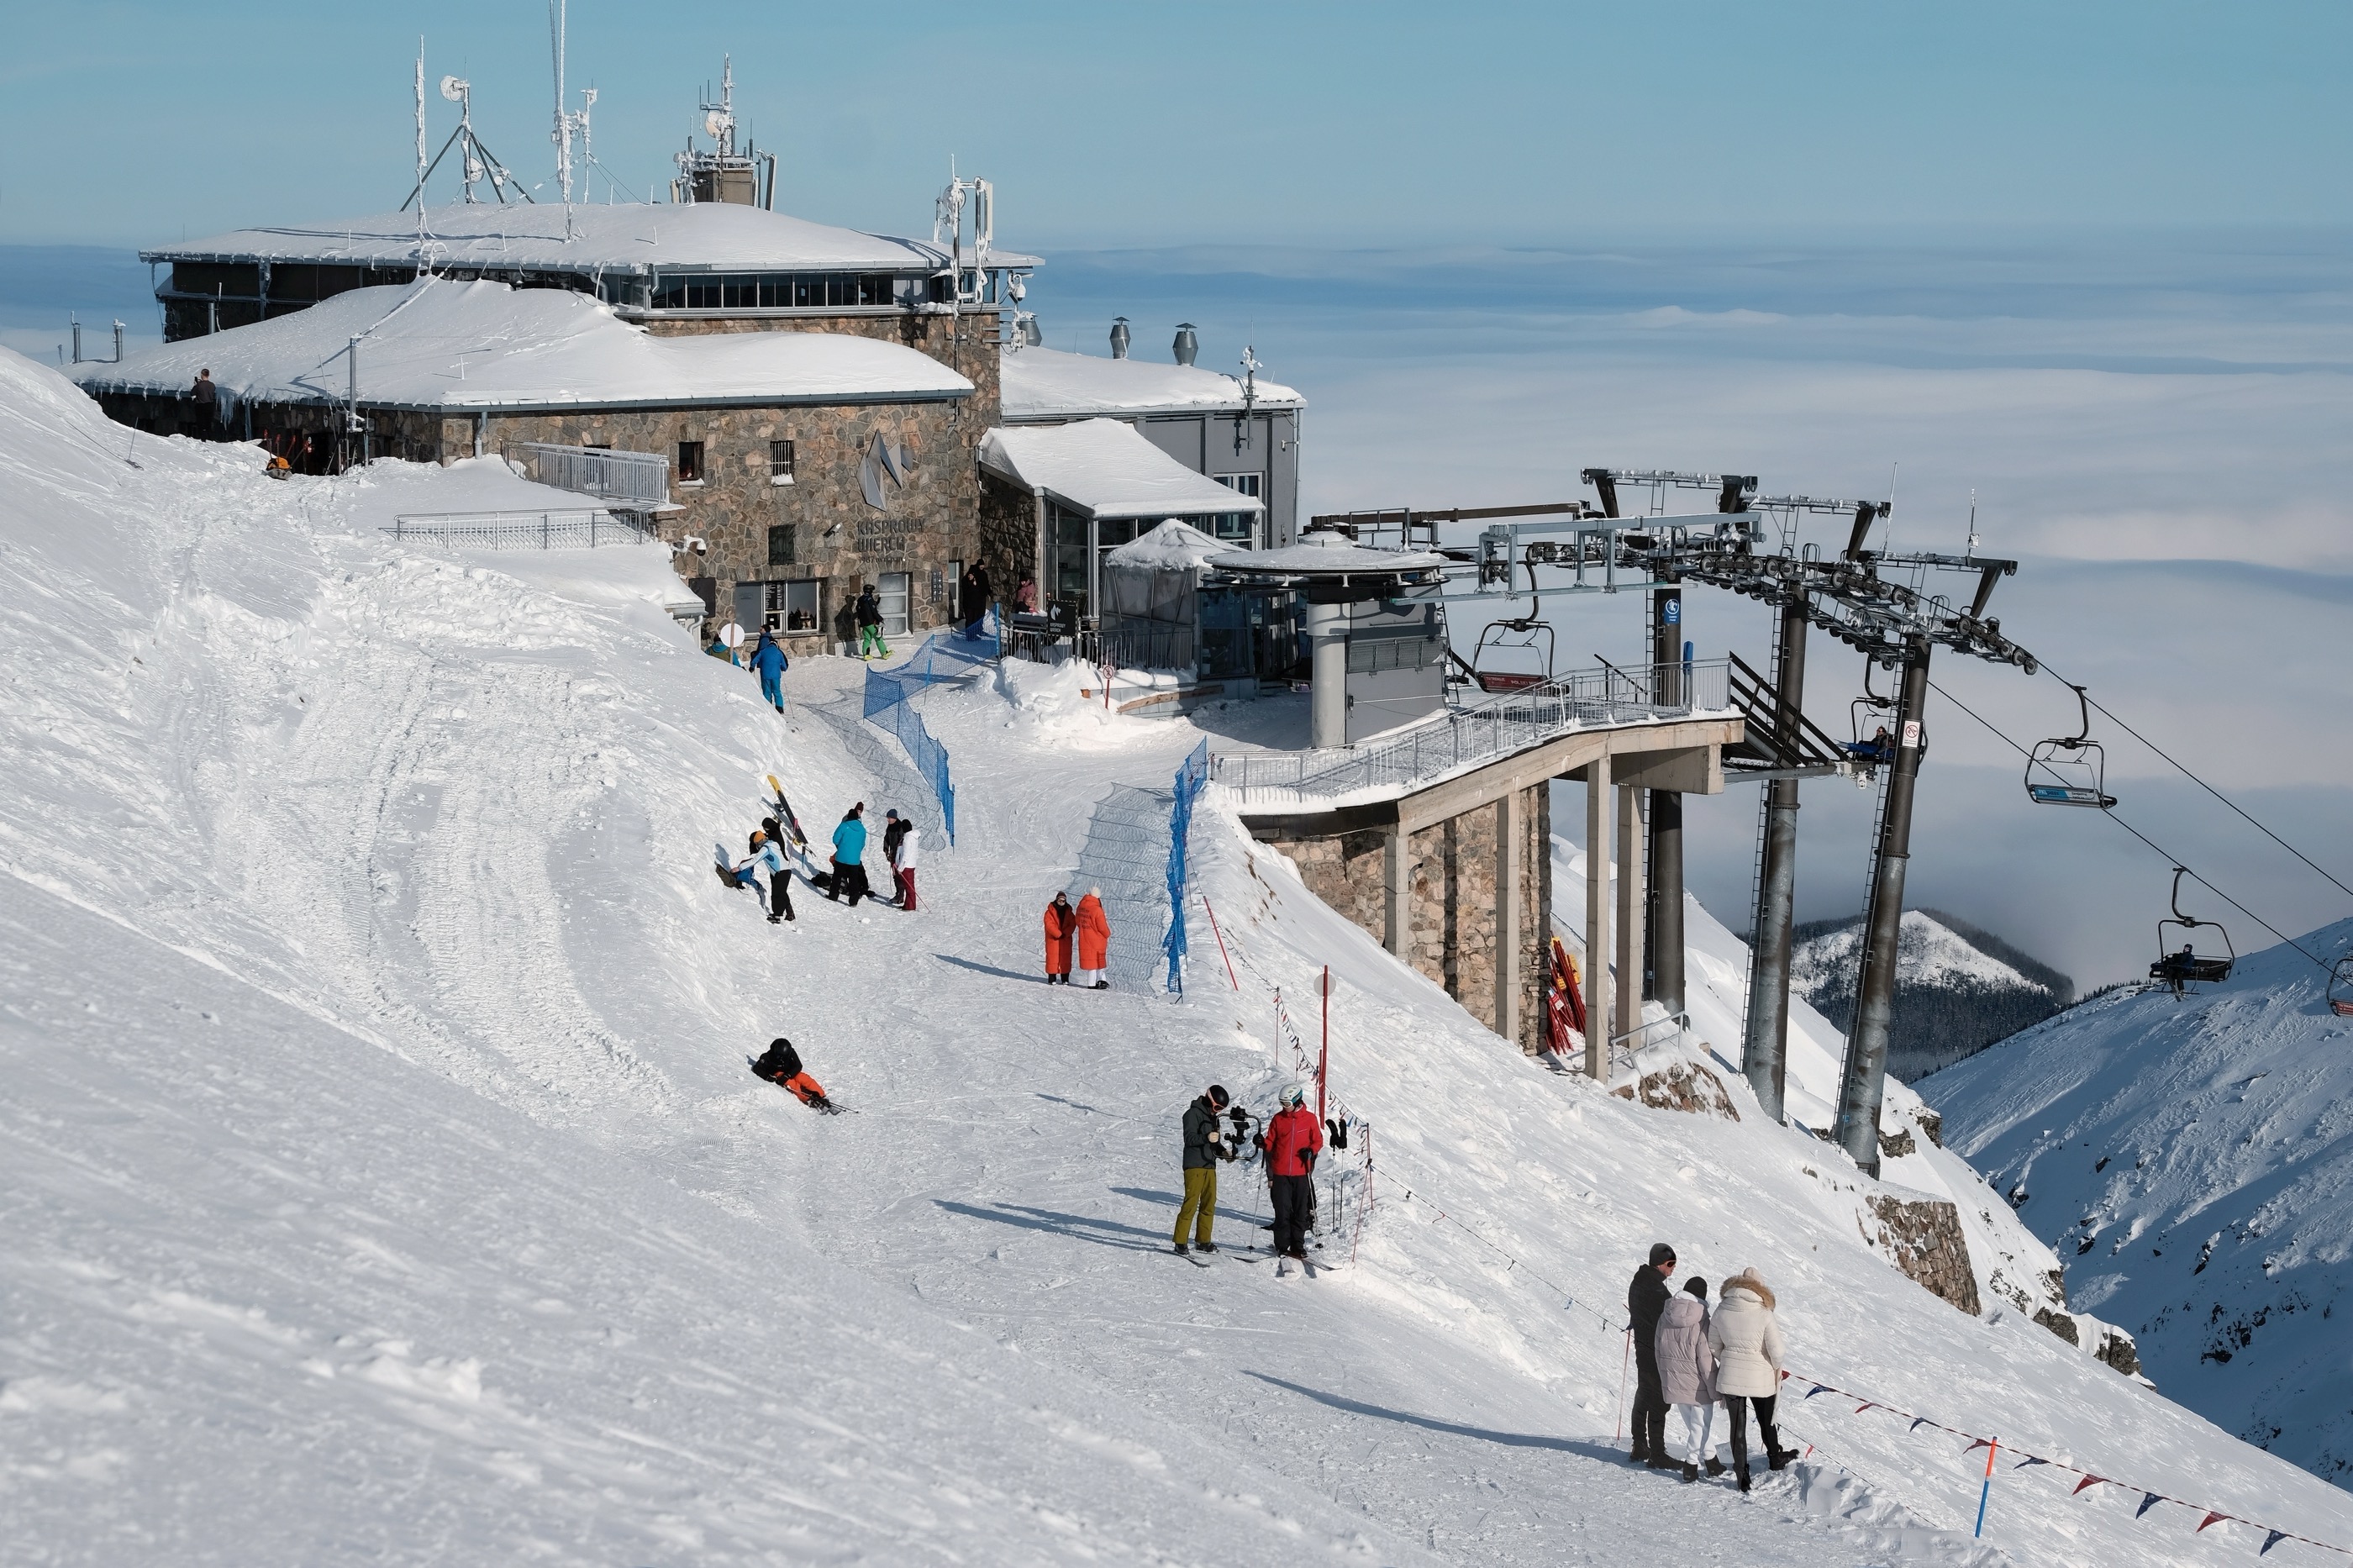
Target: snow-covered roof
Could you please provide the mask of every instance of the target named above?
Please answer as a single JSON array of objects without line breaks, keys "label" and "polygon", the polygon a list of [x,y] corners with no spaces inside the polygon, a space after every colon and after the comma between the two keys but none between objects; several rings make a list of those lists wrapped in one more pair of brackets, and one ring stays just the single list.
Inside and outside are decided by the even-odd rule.
[{"label": "snow-covered roof", "polygon": [[1169,517],[1264,510],[1262,501],[1227,488],[1181,464],[1153,445],[1128,424],[1106,417],[1060,425],[992,429],[984,440],[979,457],[983,466],[1030,490],[1100,518]]},{"label": "snow-covered roof", "polygon": [[1309,529],[1296,544],[1274,551],[1225,552],[1209,563],[1218,568],[1264,574],[1314,575],[1393,573],[1428,569],[1446,565],[1449,558],[1436,552],[1382,550],[1358,545],[1335,529]]},{"label": "snow-covered roof", "polygon": [[[1240,378],[1197,367],[1126,359],[1116,360],[1030,346],[1007,349],[1001,355],[1003,416],[1008,422],[1074,418],[1095,415],[1137,415],[1159,413],[1237,412],[1243,408],[1243,384]],[[1260,379],[1251,404],[1258,408],[1295,409],[1304,407],[1303,396],[1290,387]]]},{"label": "snow-covered roof", "polygon": [[1155,569],[1190,569],[1204,566],[1212,556],[1227,552],[1228,544],[1178,520],[1171,517],[1134,541],[1111,550],[1105,558],[1107,565]]},{"label": "snow-covered roof", "polygon": [[905,346],[856,335],[791,331],[659,336],[621,321],[605,305],[568,290],[421,279],[406,286],[353,289],[288,316],[128,354],[121,363],[83,364],[76,379],[86,391],[184,395],[205,367],[225,395],[243,402],[313,403],[344,401],[349,386],[348,342],[359,337],[358,398],[366,406],[455,411],[925,401],[969,395],[974,385],[938,361]]},{"label": "snow-covered roof", "polygon": [[[928,272],[949,264],[946,248],[925,240],[872,235],[735,204],[575,205],[543,204],[451,204],[427,210],[425,247],[433,265],[637,275],[653,271],[821,270]],[[421,249],[416,212],[371,215],[327,224],[254,227],[141,251],[146,261],[268,261],[396,267],[417,263]],[[991,266],[1028,269],[1040,265],[1037,258],[1007,250],[992,250]]]}]

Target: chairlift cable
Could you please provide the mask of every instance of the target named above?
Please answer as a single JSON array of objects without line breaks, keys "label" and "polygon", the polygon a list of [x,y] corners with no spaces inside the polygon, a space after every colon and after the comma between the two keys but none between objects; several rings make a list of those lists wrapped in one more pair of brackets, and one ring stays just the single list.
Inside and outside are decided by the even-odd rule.
[{"label": "chairlift cable", "polygon": [[[2224,795],[2137,731],[2098,701],[2086,696],[2084,700],[2094,708],[2227,806],[2276,844],[2348,896],[2353,896],[2353,887],[2341,880],[2283,839]],[[2066,684],[2070,684],[2046,663],[2043,669]]]},{"label": "chairlift cable", "polygon": [[[2188,868],[2182,860],[2147,837],[2111,809],[2101,813],[2166,859],[2170,865],[2185,872],[2286,945],[2327,973],[2333,972],[2333,966],[2317,957],[2192,868]],[[2014,750],[2031,757],[2031,752],[1933,680],[1929,687]]]}]

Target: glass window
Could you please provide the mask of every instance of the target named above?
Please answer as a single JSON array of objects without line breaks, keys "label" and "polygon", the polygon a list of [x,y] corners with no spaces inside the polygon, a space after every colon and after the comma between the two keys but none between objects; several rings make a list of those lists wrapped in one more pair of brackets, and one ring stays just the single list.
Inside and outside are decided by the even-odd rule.
[{"label": "glass window", "polygon": [[681,440],[678,445],[677,476],[681,483],[701,483],[704,479],[704,460],[705,444],[699,440]]},{"label": "glass window", "polygon": [[765,624],[769,630],[786,632],[817,632],[823,626],[823,578],[768,582],[765,585]]},{"label": "glass window", "polygon": [[1048,521],[1050,530],[1048,596],[1078,605],[1083,615],[1088,582],[1086,554],[1089,521],[1082,515],[1050,502]]},{"label": "glass window", "polygon": [[795,469],[795,447],[793,439],[769,441],[769,471],[772,484],[788,484],[794,482]]},{"label": "glass window", "polygon": [[[1203,530],[1221,541],[1232,542],[1244,549],[1256,549],[1257,520],[1262,513],[1233,512],[1217,514],[1207,521]],[[1253,498],[1262,498],[1262,474],[1255,472],[1218,474],[1211,476],[1221,486]]]},{"label": "glass window", "polygon": [[792,524],[771,525],[767,530],[767,563],[774,566],[793,564],[797,537],[797,526]]},{"label": "glass window", "polygon": [[902,572],[880,574],[878,597],[885,636],[904,636],[910,633],[910,602],[912,592],[912,574]]}]

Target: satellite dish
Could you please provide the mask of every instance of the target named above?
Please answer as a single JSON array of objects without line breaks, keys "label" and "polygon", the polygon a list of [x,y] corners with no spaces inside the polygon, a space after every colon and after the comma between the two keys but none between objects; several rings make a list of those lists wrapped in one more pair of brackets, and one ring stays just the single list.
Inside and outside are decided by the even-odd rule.
[{"label": "satellite dish", "polygon": [[445,75],[440,83],[440,94],[446,100],[459,102],[470,85],[467,81],[453,75]]},{"label": "satellite dish", "polygon": [[704,125],[707,133],[716,140],[723,137],[730,126],[730,117],[721,110],[712,110],[706,115]]}]

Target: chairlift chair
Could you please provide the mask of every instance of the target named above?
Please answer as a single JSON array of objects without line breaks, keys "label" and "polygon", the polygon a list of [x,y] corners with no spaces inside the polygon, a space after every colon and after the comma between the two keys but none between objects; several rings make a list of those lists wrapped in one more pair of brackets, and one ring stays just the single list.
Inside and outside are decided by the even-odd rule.
[{"label": "chairlift chair", "polygon": [[1878,695],[1871,686],[1873,665],[1866,659],[1863,696],[1850,703],[1851,740],[1843,748],[1852,761],[1871,769],[1894,762],[1897,746],[1885,723],[1878,724],[1871,740],[1864,739],[1864,727],[1871,713],[1893,713],[1898,704],[1894,697]]},{"label": "chairlift chair", "polygon": [[2327,991],[2327,997],[2331,1012],[2339,1016],[2353,1016],[2353,953],[2348,953],[2337,961],[2331,972]]},{"label": "chairlift chair", "polygon": [[2024,786],[2031,803],[2042,805],[2109,809],[2117,800],[2104,791],[2104,749],[2088,738],[2088,706],[2084,687],[2070,686],[2079,699],[2080,727],[2074,736],[2041,741],[2031,748],[2024,774]]},{"label": "chairlift chair", "polygon": [[[1531,616],[1491,623],[1483,628],[1473,653],[1470,674],[1482,691],[1492,695],[1506,695],[1528,690],[1551,681],[1554,664],[1554,632],[1546,621]],[[1517,665],[1540,660],[1536,668],[1492,668],[1490,658],[1499,658],[1502,662]]]},{"label": "chairlift chair", "polygon": [[[2170,917],[2158,921],[2159,957],[2149,968],[2149,978],[2169,985],[2178,996],[2191,983],[2219,983],[2228,980],[2235,964],[2235,952],[2224,929],[2219,922],[2200,920],[2179,910],[2179,886],[2187,868],[2175,867]],[[2194,932],[2200,927],[2213,930],[2221,938],[2224,951],[2222,955],[2200,954],[2194,951]],[[2179,952],[2168,951],[2168,928],[2178,930],[2186,939]]]}]

